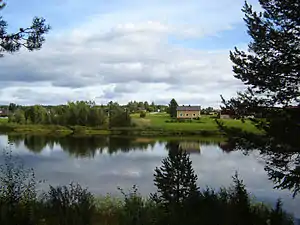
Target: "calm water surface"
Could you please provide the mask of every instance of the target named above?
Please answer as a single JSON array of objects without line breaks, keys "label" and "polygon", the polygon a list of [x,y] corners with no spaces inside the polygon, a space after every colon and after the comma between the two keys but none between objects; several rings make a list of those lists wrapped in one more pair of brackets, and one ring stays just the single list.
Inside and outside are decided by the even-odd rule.
[{"label": "calm water surface", "polygon": [[[21,157],[27,167],[34,168],[37,178],[46,180],[42,188],[46,188],[48,184],[55,185],[63,185],[75,181],[86,187],[95,194],[104,194],[109,193],[117,195],[121,193],[116,188],[130,189],[133,184],[137,185],[141,194],[146,195],[156,190],[153,184],[153,174],[154,168],[161,165],[161,161],[168,153],[167,146],[175,142],[157,141],[153,139],[141,138],[75,137],[58,138],[42,136],[14,136],[0,135],[0,147],[7,147],[9,142],[12,146],[13,153]],[[194,169],[198,177],[199,187],[209,186],[215,188],[223,186],[229,186],[232,182],[232,177],[236,170],[244,181],[249,192],[255,195],[257,199],[271,204],[275,203],[277,198],[282,198],[285,209],[300,218],[300,200],[299,195],[292,199],[292,194],[288,189],[280,190],[274,189],[274,183],[270,180],[266,171],[266,167],[272,165],[271,157],[263,156],[256,150],[246,154],[240,151],[234,151],[222,143],[204,143],[200,141],[188,141],[184,139],[178,139],[177,143],[190,152]],[[4,161],[2,155],[0,161]]]}]

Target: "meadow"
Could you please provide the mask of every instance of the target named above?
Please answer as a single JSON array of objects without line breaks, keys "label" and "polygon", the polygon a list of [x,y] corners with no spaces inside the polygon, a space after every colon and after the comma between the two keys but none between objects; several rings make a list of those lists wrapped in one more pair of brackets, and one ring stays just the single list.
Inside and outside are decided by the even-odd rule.
[{"label": "meadow", "polygon": [[[220,130],[218,125],[216,122],[216,117],[212,116],[202,115],[200,119],[198,120],[178,121],[170,118],[169,114],[165,113],[147,113],[145,118],[141,118],[139,114],[130,114],[132,126],[124,127],[113,127],[110,129],[106,127],[69,126],[65,126],[50,124],[25,124],[9,123],[7,119],[3,118],[0,119],[0,131],[5,133],[9,132],[24,133],[51,134],[77,134],[100,135],[113,135],[146,136],[192,136],[196,135],[201,136],[222,136],[223,134]],[[243,131],[259,134],[261,133],[250,120],[243,121],[235,119],[217,119],[218,121],[223,123],[226,127],[233,128],[237,128]]]},{"label": "meadow", "polygon": [[[176,122],[171,120],[169,114],[165,113],[147,113],[145,118],[140,118],[140,114],[131,114],[132,122],[138,127],[150,128],[159,129],[169,130],[194,131],[202,131],[219,132],[219,128],[213,116],[204,115],[203,114],[199,120],[194,120],[183,122]],[[232,119],[218,119],[219,121],[224,123],[225,126],[233,128],[239,128],[243,130],[248,132],[259,133],[260,131],[254,126],[250,120],[245,120],[244,122],[240,120]]]}]

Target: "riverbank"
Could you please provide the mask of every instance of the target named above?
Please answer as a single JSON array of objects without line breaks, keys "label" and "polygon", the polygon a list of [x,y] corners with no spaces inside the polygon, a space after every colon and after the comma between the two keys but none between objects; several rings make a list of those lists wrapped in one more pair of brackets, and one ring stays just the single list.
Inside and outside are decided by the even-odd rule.
[{"label": "riverbank", "polygon": [[[12,123],[8,123],[8,121],[2,119],[0,123],[0,132],[5,133],[13,133],[48,134],[67,135],[71,134],[78,135],[111,135],[134,136],[145,136],[149,137],[170,136],[224,136],[224,134],[219,128],[214,118],[208,116],[204,116],[199,120],[194,120],[183,122],[171,121],[167,113],[158,113],[156,114],[147,114],[146,118],[139,118],[137,114],[131,115],[132,121],[132,127],[116,127],[109,129],[106,127],[97,127],[75,126],[46,125],[34,124],[28,124],[24,125]],[[256,128],[250,121],[243,122],[240,120],[226,119],[228,120],[218,120],[226,126],[230,128],[237,128],[247,132],[258,134],[262,132]]]},{"label": "riverbank", "polygon": [[136,136],[157,137],[162,136],[166,137],[169,136],[224,136],[225,134],[218,129],[214,130],[198,130],[178,129],[151,128],[153,127],[146,128],[134,127],[119,128],[105,129],[89,127],[78,126],[70,127],[51,125],[26,125],[12,124],[6,123],[8,124],[0,124],[0,133],[9,133],[32,134],[43,134],[47,135],[51,134],[56,135],[71,135],[69,134],[78,135],[113,135]]}]

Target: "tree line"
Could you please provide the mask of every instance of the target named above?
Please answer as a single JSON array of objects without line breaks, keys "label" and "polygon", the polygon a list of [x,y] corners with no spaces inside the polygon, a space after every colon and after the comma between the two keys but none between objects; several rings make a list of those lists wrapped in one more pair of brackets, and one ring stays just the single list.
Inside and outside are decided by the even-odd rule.
[{"label": "tree line", "polygon": [[[111,101],[106,105],[97,105],[100,107],[105,107],[112,103],[117,104],[121,107],[125,108],[126,107],[130,113],[138,113],[142,111],[153,112],[161,111],[163,112],[167,111],[168,106],[163,104],[157,104],[154,102],[148,103],[148,101],[129,101],[127,104],[121,105],[117,103],[115,103]],[[6,109],[10,112],[13,112],[20,108],[24,107],[15,103],[11,103],[8,105],[0,105],[1,110],[2,109]],[[45,108],[50,109],[55,106],[51,105],[43,105]]]},{"label": "tree line", "polygon": [[95,102],[89,101],[77,101],[75,102],[70,102],[65,105],[61,105],[48,107],[40,105],[28,106],[17,106],[9,115],[9,122],[21,124],[46,124],[68,126],[76,126],[74,125],[85,126],[97,127],[104,126],[130,126],[131,122],[128,112],[121,107],[116,103],[109,103],[107,107],[99,106],[96,105]]}]

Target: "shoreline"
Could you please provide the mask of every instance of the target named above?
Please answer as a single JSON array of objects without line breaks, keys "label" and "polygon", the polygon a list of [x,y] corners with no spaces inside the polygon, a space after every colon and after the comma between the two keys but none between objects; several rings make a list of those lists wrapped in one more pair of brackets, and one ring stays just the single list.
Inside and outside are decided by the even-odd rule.
[{"label": "shoreline", "polygon": [[76,126],[71,126],[45,125],[22,125],[16,124],[2,123],[0,126],[0,132],[5,133],[35,134],[42,134],[49,135],[47,134],[66,135],[74,135],[78,134],[87,135],[113,135],[136,136],[191,136],[224,136],[225,134],[219,130],[212,130],[178,129],[166,129],[154,127],[146,128],[128,127],[107,129],[103,128],[92,127]]},{"label": "shoreline", "polygon": [[[144,127],[140,126],[128,127],[116,127],[109,129],[106,127],[98,127],[76,126],[47,125],[31,124],[25,124],[27,125],[5,122],[0,123],[0,133],[32,134],[55,135],[106,135],[129,136],[154,137],[189,137],[193,136],[212,137],[226,138],[226,134],[217,128],[209,129],[198,129],[186,127],[180,127],[180,123],[178,127],[169,128],[156,126],[150,126]],[[253,130],[248,133],[259,134],[261,133],[257,130]],[[241,131],[245,130],[241,126]]]}]

